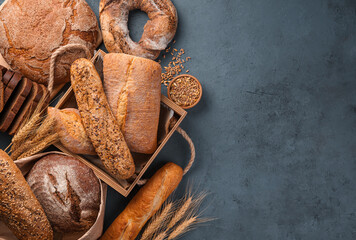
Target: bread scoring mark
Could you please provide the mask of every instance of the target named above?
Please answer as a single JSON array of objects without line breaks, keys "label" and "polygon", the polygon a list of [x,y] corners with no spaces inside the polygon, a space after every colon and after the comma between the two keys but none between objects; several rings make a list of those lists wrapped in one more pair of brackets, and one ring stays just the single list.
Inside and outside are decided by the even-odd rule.
[{"label": "bread scoring mark", "polygon": [[133,67],[133,63],[135,59],[136,58],[133,58],[129,60],[129,63],[127,68],[126,73],[124,80],[125,80],[125,84],[122,90],[119,94],[118,102],[117,105],[118,106],[117,111],[117,118],[119,126],[121,130],[122,131],[125,127],[126,118],[127,114],[128,94],[128,82],[132,72]]},{"label": "bread scoring mark", "polygon": [[56,179],[52,174],[48,173],[48,176],[51,183],[54,189],[55,189],[54,194],[55,198],[64,206],[66,205],[65,201],[63,200],[57,187],[58,183]]},{"label": "bread scoring mark", "polygon": [[70,201],[70,215],[73,220],[79,223],[81,218],[81,211],[80,206],[81,200],[77,193],[76,192],[72,187],[69,180],[68,179],[68,174],[66,171],[65,176],[65,177],[67,184],[67,199],[71,200]]}]

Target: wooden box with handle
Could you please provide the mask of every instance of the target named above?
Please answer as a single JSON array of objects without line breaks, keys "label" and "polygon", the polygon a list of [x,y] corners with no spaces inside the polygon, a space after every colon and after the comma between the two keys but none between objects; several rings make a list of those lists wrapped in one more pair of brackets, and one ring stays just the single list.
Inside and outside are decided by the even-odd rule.
[{"label": "wooden box with handle", "polygon": [[[125,197],[131,192],[135,185],[139,183],[140,179],[154,160],[180,124],[185,117],[187,112],[163,95],[161,96],[160,115],[158,129],[158,136],[157,138],[158,142],[157,149],[151,154],[140,154],[132,153],[136,168],[135,174],[130,179],[124,180],[118,180],[115,178],[105,169],[98,156],[86,155],[79,155],[71,152],[59,143],[54,144],[57,148],[66,153],[74,156],[79,159],[93,170],[98,177]],[[55,107],[60,109],[67,108],[77,108],[77,106],[73,90],[71,86],[60,99]],[[106,53],[101,50],[98,50],[92,59],[96,69],[102,80],[103,66],[103,58]],[[175,118],[174,122],[171,121]]]}]

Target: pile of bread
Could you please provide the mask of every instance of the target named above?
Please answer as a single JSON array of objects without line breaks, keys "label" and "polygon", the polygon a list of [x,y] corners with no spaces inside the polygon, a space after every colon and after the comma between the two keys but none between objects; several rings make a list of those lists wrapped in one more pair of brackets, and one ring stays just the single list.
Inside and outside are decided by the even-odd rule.
[{"label": "pile of bread", "polygon": [[[176,10],[170,0],[125,0],[119,1],[101,0],[99,8],[102,29],[100,29],[94,13],[84,0],[7,0],[0,11],[0,52],[12,70],[1,68],[0,97],[0,130],[15,134],[24,119],[28,118],[39,101],[48,95],[49,79],[54,76],[54,85],[57,86],[70,81],[76,98],[78,109],[62,109],[48,108],[48,115],[56,120],[55,128],[59,135],[61,143],[73,153],[98,155],[106,169],[117,179],[126,179],[134,175],[135,165],[131,152],[150,154],[156,151],[161,91],[161,66],[154,61],[175,35],[178,20]],[[100,194],[99,181],[90,169],[77,159],[59,154],[48,155],[37,161],[25,178],[9,156],[0,150],[0,218],[18,239],[53,239],[53,230],[57,233],[67,233],[88,230],[96,220],[100,203]],[[178,166],[170,162],[159,170],[139,192],[100,239],[134,239],[148,220],[159,208],[180,182],[184,171]],[[137,43],[131,40],[127,26],[129,11],[136,9],[144,10],[150,19],[145,26],[141,40]],[[103,39],[109,54],[105,55],[103,65],[103,79],[101,79],[93,64],[87,59],[84,50],[74,47],[58,53],[59,49],[71,45],[80,45],[89,50],[92,55]]]}]

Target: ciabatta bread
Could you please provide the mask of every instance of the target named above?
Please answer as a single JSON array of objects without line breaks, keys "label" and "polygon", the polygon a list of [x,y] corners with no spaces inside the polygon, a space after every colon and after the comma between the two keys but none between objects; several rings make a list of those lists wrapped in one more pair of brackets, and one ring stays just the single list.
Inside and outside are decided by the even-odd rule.
[{"label": "ciabatta bread", "polygon": [[157,136],[159,119],[161,92],[161,66],[157,62],[147,59],[119,53],[111,53],[105,55],[103,61],[104,89],[108,99],[109,104],[113,112],[117,119],[128,146],[131,151],[139,153],[150,154],[156,150],[157,146]]}]

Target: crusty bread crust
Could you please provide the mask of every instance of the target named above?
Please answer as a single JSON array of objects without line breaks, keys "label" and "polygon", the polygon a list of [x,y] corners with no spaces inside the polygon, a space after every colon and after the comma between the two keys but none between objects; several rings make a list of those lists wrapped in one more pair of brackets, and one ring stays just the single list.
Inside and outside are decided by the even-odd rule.
[{"label": "crusty bread crust", "polygon": [[102,161],[106,169],[115,177],[119,179],[126,179],[132,176],[135,170],[135,165],[128,147],[120,130],[120,128],[109,106],[102,84],[100,77],[95,69],[95,66],[89,60],[81,58],[75,61],[71,67],[71,82],[83,124],[88,135],[98,155]]},{"label": "crusty bread crust", "polygon": [[115,239],[130,240],[134,240],[144,225],[158,210],[171,193],[174,191],[181,181],[183,174],[182,168],[173,163],[168,163],[159,169],[139,191],[129,203],[122,213],[118,216],[99,240],[110,240]]},{"label": "crusty bread crust", "polygon": [[[62,46],[73,43],[85,45],[92,53],[102,40],[101,34],[96,17],[90,7],[84,0],[8,0],[4,5],[0,12],[0,52],[6,61],[14,71],[19,71],[25,76],[34,81],[47,85],[49,75],[50,57],[55,50]],[[57,84],[69,81],[69,69],[72,62],[79,57],[85,57],[85,54],[79,50],[73,50],[61,55],[57,58],[55,72],[55,84]]]},{"label": "crusty bread crust", "polygon": [[161,66],[157,62],[147,59],[124,54],[111,53],[105,55],[103,62],[104,88],[110,106],[120,125],[120,128],[124,136],[130,151],[147,154],[151,154],[157,149],[157,136],[159,119],[161,90]]},{"label": "crusty bread crust", "polygon": [[1,219],[15,235],[15,236],[21,240],[39,240],[37,239],[49,240],[53,239],[53,232],[49,222],[42,208],[22,174],[13,161],[4,151],[0,150],[0,215]]},{"label": "crusty bread crust", "polygon": [[48,107],[48,116],[54,118],[56,121],[56,131],[59,135],[60,141],[62,145],[70,151],[77,154],[81,154],[96,155],[95,150],[89,138],[86,133],[78,110],[73,108],[68,108],[60,110],[52,107]]},{"label": "crusty bread crust", "polygon": [[[159,56],[160,50],[165,49],[176,33],[178,21],[178,17],[176,9],[170,0],[123,0],[119,1],[105,0],[101,0],[99,6],[100,20],[104,43],[109,52],[122,53],[138,56],[150,59],[155,59]],[[141,40],[137,43],[132,40],[129,35],[128,20],[129,11],[134,10],[135,9],[139,9],[147,13],[149,20],[144,27],[144,31],[142,35]]]}]

